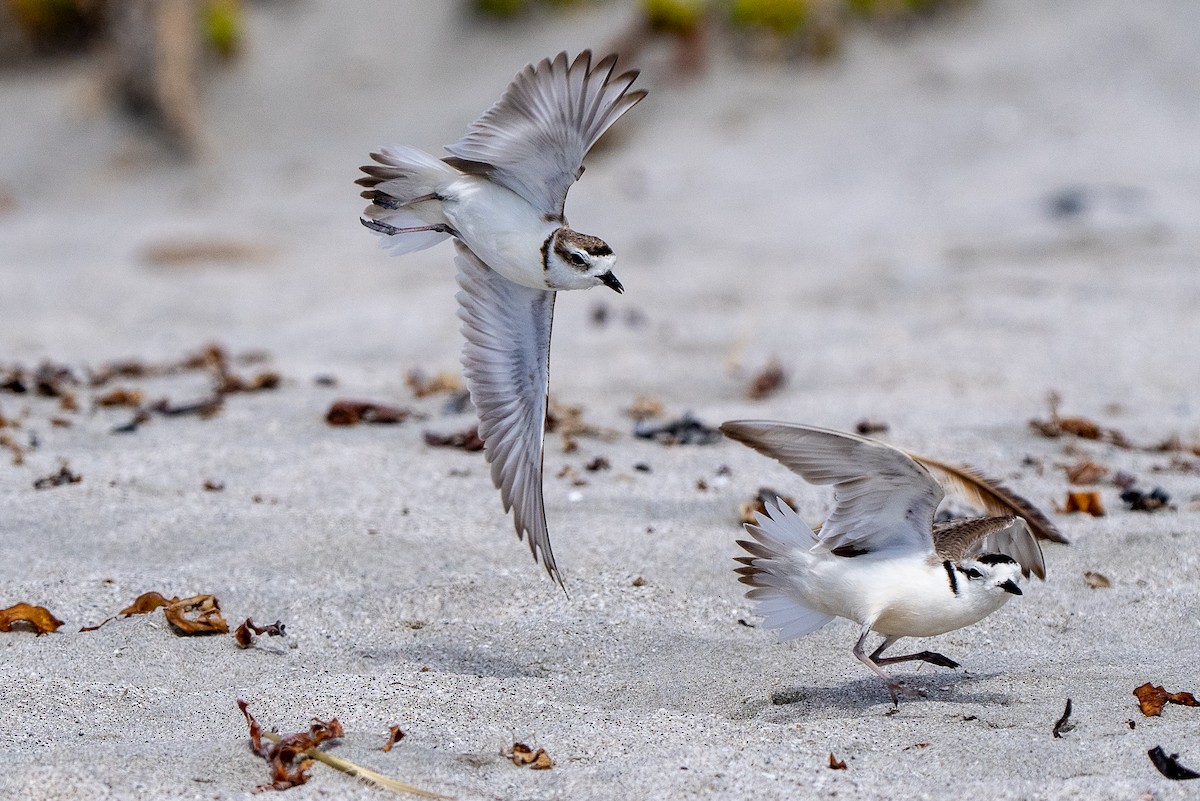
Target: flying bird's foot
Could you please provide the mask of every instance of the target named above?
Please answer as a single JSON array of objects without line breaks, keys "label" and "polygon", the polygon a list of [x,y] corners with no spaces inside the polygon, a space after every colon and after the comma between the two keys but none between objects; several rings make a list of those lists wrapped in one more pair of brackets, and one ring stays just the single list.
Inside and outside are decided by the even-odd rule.
[{"label": "flying bird's foot", "polygon": [[457,232],[448,225],[442,224],[404,228],[399,228],[383,222],[360,217],[361,224],[371,230],[390,236],[404,233],[425,232],[432,232],[443,233],[458,237]]}]

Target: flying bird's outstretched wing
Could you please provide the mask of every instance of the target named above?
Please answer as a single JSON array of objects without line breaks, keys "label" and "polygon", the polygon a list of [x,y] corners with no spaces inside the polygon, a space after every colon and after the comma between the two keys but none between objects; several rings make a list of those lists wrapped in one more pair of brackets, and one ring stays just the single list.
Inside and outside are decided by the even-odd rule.
[{"label": "flying bird's outstretched wing", "polygon": [[945,494],[930,473],[896,448],[856,435],[811,426],[763,421],[730,421],[719,427],[724,434],[776,459],[810,483],[834,486],[835,507],[823,524],[816,547],[830,551],[845,548],[861,551],[901,548],[932,553],[934,545],[931,534],[934,512]]},{"label": "flying bird's outstretched wing", "polygon": [[467,385],[480,419],[479,435],[485,442],[485,456],[490,463],[493,483],[500,491],[505,511],[512,510],[515,529],[520,539],[527,537],[531,552],[558,584],[563,583],[552,552],[545,517],[542,489],[543,444],[547,402],[552,317],[556,293],[529,288],[507,280],[486,266],[467,247],[456,241],[459,314],[465,339],[462,357]]},{"label": "flying bird's outstretched wing", "polygon": [[591,51],[586,49],[568,64],[566,52],[526,67],[511,83],[500,100],[471,125],[463,138],[445,148],[454,156],[446,161],[470,172],[480,172],[526,199],[542,213],[561,218],[568,190],[581,173],[584,155],[609,127],[646,95],[645,90],[629,91],[639,72],[629,71],[613,76],[617,55],[608,55],[593,66]]}]

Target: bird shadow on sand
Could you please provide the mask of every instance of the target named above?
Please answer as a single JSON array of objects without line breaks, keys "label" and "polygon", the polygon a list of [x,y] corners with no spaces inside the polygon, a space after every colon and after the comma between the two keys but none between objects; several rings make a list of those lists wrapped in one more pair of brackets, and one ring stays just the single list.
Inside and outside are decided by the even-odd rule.
[{"label": "bird shadow on sand", "polygon": [[[877,707],[884,711],[895,709],[883,682],[871,676],[827,687],[809,686],[786,686],[773,689],[766,698],[747,699],[740,713],[730,717],[749,719],[793,718],[800,713],[840,710],[859,714]],[[997,674],[984,674],[957,672],[940,674],[895,674],[905,685],[925,693],[920,696],[901,695],[899,702],[900,711],[911,705],[931,702],[989,706],[1006,706],[1012,702],[1011,695],[1001,692],[979,692],[971,690],[974,682],[990,678]]]},{"label": "bird shadow on sand", "polygon": [[360,655],[375,664],[386,665],[389,670],[395,669],[397,664],[418,664],[422,671],[502,679],[545,678],[553,672],[535,661],[525,662],[491,650],[466,646],[456,646],[440,643],[436,645],[417,645],[396,649],[373,649]]}]

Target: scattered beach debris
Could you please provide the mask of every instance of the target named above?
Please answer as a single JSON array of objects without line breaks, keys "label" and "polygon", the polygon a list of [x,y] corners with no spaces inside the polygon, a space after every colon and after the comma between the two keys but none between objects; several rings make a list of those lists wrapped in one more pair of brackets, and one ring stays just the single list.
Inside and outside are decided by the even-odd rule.
[{"label": "scattered beach debris", "polygon": [[1170,495],[1161,487],[1156,487],[1149,492],[1130,487],[1121,492],[1120,499],[1133,511],[1154,512],[1166,509],[1174,509],[1170,504]]},{"label": "scattered beach debris", "polygon": [[719,430],[708,426],[688,412],[678,419],[661,425],[653,426],[640,421],[635,425],[634,436],[643,439],[650,439],[667,446],[682,445],[704,445],[713,444],[722,438]]},{"label": "scattered beach debris", "polygon": [[224,482],[208,479],[203,482],[202,487],[203,490],[209,492],[219,492],[225,490],[225,484]]},{"label": "scattered beach debris", "polygon": [[614,441],[620,436],[619,432],[588,423],[583,419],[584,407],[580,405],[559,403],[552,399],[548,405],[546,420],[546,432],[561,434],[564,439],[582,437],[599,439],[605,441]]},{"label": "scattered beach debris", "polygon": [[455,373],[444,371],[439,372],[432,376],[428,376],[425,372],[417,368],[408,370],[404,381],[416,398],[422,398],[436,394],[447,394],[461,392],[464,387],[461,376]]},{"label": "scattered beach debris", "polygon": [[93,402],[102,407],[127,407],[136,408],[140,407],[144,399],[144,393],[140,390],[119,387],[96,397]]},{"label": "scattered beach debris", "polygon": [[1092,485],[1097,483],[1108,474],[1109,468],[1086,459],[1085,459],[1073,464],[1064,466],[1067,478],[1071,484],[1082,485]]},{"label": "scattered beach debris", "polygon": [[1063,734],[1068,733],[1074,729],[1075,724],[1069,722],[1072,711],[1072,701],[1067,697],[1064,710],[1062,714],[1055,723],[1052,730],[1052,734],[1055,739],[1061,739]]},{"label": "scattered beach debris", "polygon": [[444,435],[429,431],[424,432],[424,440],[426,445],[432,447],[443,447],[456,448],[470,452],[481,451],[485,445],[484,441],[479,437],[477,426],[472,426],[464,430]]},{"label": "scattered beach debris", "polygon": [[413,415],[412,410],[369,401],[340,399],[334,401],[325,416],[326,422],[333,426],[350,426],[362,423],[377,424],[400,424]]},{"label": "scattered beach debris", "polygon": [[633,469],[638,472],[645,473],[652,473],[652,467],[649,463],[645,462],[638,462],[633,465]]},{"label": "scattered beach debris", "polygon": [[511,759],[514,765],[519,767],[528,766],[534,770],[545,770],[553,767],[554,763],[543,747],[535,750],[523,743],[516,741],[508,752],[502,752],[502,756]]},{"label": "scattered beach debris", "polygon": [[1068,491],[1065,505],[1057,510],[1063,513],[1069,513],[1080,512],[1089,514],[1096,517],[1104,516],[1106,514],[1099,491]]},{"label": "scattered beach debris", "polygon": [[1172,780],[1190,780],[1200,778],[1200,773],[1184,766],[1178,761],[1179,757],[1178,753],[1167,755],[1160,745],[1148,750],[1148,755],[1155,768],[1165,777]]},{"label": "scattered beach debris", "polygon": [[634,578],[631,583],[631,586],[636,587],[640,587],[644,586],[648,583],[645,578],[639,575]]},{"label": "scattered beach debris", "polygon": [[38,478],[33,483],[34,488],[40,490],[78,483],[82,480],[82,476],[71,471],[67,463],[63,462],[57,472],[50,475]]},{"label": "scattered beach debris", "polygon": [[234,636],[239,649],[248,649],[254,642],[254,635],[285,636],[285,625],[278,620],[266,626],[256,626],[251,618],[247,618],[236,630]]},{"label": "scattered beach debris", "polygon": [[220,634],[228,633],[229,627],[220,610],[219,600],[212,594],[202,594],[183,599],[174,599],[163,608],[165,619],[179,636],[190,636]]},{"label": "scattered beach debris", "polygon": [[7,434],[0,434],[0,447],[9,451],[12,457],[12,464],[15,466],[20,466],[24,463],[25,455],[25,448],[17,443]]},{"label": "scattered beach debris", "polygon": [[611,469],[611,462],[605,456],[596,456],[585,465],[585,469],[589,472],[596,472]]},{"label": "scattered beach debris", "polygon": [[661,400],[648,396],[643,396],[638,397],[630,406],[623,410],[623,413],[636,421],[640,421],[661,416],[664,411],[664,405]]},{"label": "scattered beach debris", "polygon": [[1083,439],[1105,441],[1118,447],[1127,448],[1132,447],[1127,437],[1117,429],[1104,427],[1087,418],[1079,416],[1060,416],[1059,411],[1062,399],[1058,392],[1050,392],[1047,397],[1049,407],[1049,419],[1031,419],[1028,424],[1039,434],[1048,438],[1058,438],[1064,435],[1070,435]]},{"label": "scattered beach debris", "polygon": [[787,385],[788,375],[778,360],[772,359],[751,381],[747,389],[747,397],[752,400],[762,400],[776,393]]},{"label": "scattered beach debris", "polygon": [[54,632],[64,623],[56,617],[45,607],[32,605],[21,602],[0,611],[0,632],[13,632],[16,625],[17,630],[24,629],[31,630],[38,636]]},{"label": "scattered beach debris", "polygon": [[1191,692],[1168,692],[1161,686],[1157,686],[1148,682],[1132,690],[1138,700],[1141,711],[1144,716],[1159,716],[1167,702],[1185,706],[1200,706],[1200,703]]},{"label": "scattered beach debris", "polygon": [[766,515],[766,503],[776,504],[780,499],[794,509],[797,507],[793,498],[769,487],[759,487],[755,496],[751,501],[740,503],[738,509],[740,523],[747,524],[757,524],[756,514]]},{"label": "scattered beach debris", "polygon": [[1083,576],[1084,581],[1087,586],[1092,589],[1107,589],[1112,587],[1111,582],[1109,578],[1101,573],[1093,571],[1084,571]]},{"label": "scattered beach debris", "polygon": [[314,717],[308,731],[283,735],[269,745],[263,744],[263,733],[260,726],[248,710],[248,703],[238,698],[237,705],[244,715],[250,731],[250,750],[268,763],[272,783],[258,786],[257,790],[283,790],[306,783],[310,777],[308,772],[315,761],[311,752],[323,742],[342,737],[344,732],[336,717],[324,722]]},{"label": "scattered beach debris", "polygon": [[833,770],[847,770],[847,766],[845,761],[837,759],[831,751],[829,754],[828,767]]},{"label": "scattered beach debris", "polygon": [[858,434],[866,436],[874,434],[885,433],[890,430],[890,426],[886,421],[864,418],[855,423],[855,430]]},{"label": "scattered beach debris", "polygon": [[406,733],[400,729],[399,725],[388,725],[389,733],[387,741],[381,750],[386,753],[391,751],[393,747],[405,737]]}]

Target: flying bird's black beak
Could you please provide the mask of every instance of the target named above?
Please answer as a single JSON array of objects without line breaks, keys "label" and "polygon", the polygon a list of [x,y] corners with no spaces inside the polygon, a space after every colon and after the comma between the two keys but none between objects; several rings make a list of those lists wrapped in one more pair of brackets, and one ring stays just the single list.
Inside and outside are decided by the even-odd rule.
[{"label": "flying bird's black beak", "polygon": [[623,293],[623,286],[613,273],[612,271],[609,271],[599,276],[599,280],[606,286],[618,293]]},{"label": "flying bird's black beak", "polygon": [[1023,594],[1019,586],[1011,579],[997,585],[1002,589],[1009,593],[1019,596]]}]

